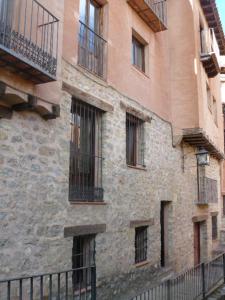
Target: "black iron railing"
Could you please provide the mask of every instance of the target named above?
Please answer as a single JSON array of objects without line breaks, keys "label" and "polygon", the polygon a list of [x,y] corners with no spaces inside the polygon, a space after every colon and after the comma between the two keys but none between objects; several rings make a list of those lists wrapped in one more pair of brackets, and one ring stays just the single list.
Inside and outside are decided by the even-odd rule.
[{"label": "black iron railing", "polygon": [[164,25],[167,26],[167,4],[165,0],[161,1],[153,0],[144,0],[145,2],[151,9]]},{"label": "black iron railing", "polygon": [[143,300],[141,299],[150,300],[185,300],[204,299],[216,288],[219,283],[223,284],[225,277],[225,254],[222,254],[211,261],[207,263],[203,263],[179,275],[173,279],[168,280],[159,285],[152,288],[132,298],[131,300]]},{"label": "black iron railing", "polygon": [[95,32],[85,24],[84,23],[80,21],[79,45],[78,50],[78,64],[85,68],[92,73],[102,78],[105,78],[105,73],[106,73],[105,69],[106,47],[107,42],[100,35]]},{"label": "black iron railing", "polygon": [[217,203],[218,201],[218,193],[217,184],[217,180],[212,179],[207,177],[200,177],[199,180],[199,188],[198,186],[199,192],[197,204],[202,204]]},{"label": "black iron railing", "polygon": [[[35,0],[0,0],[0,48],[11,55],[16,57],[28,65],[29,65],[49,76],[55,79],[56,75],[57,67],[58,43],[58,34],[59,20],[54,16],[37,1]],[[16,62],[8,56],[9,58],[3,61],[12,66]],[[21,69],[25,69],[29,74],[30,69],[20,65]]]},{"label": "black iron railing", "polygon": [[3,300],[15,300],[13,299],[22,300],[28,299],[30,300],[39,299],[41,300],[46,299],[51,300],[55,299],[59,299],[70,300],[68,299],[80,300],[87,299],[92,300],[96,300],[96,269],[95,266],[85,267],[54,273],[49,273],[32,276],[23,277],[4,280],[0,280],[0,299]]}]

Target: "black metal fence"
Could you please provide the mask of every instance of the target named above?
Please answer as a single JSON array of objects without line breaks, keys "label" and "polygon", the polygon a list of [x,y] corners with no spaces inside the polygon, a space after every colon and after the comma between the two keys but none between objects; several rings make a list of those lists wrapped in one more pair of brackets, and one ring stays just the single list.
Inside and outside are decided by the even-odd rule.
[{"label": "black metal fence", "polygon": [[225,254],[223,254],[206,263],[203,263],[191,269],[190,269],[179,275],[176,278],[168,280],[159,285],[148,290],[132,298],[131,300],[184,300],[205,299],[208,294],[212,292],[215,287],[217,287],[220,282],[224,281],[225,277]]},{"label": "black metal fence", "polygon": [[[0,45],[2,49],[22,60],[28,64],[41,70],[48,75],[55,77],[57,69],[58,41],[58,36],[59,20],[54,16],[36,0],[0,0]],[[14,62],[11,59],[11,64]]]},{"label": "black metal fence", "polygon": [[199,188],[198,203],[196,204],[202,204],[217,203],[218,201],[218,193],[217,184],[217,180],[212,179],[207,177],[200,177],[199,180]]},{"label": "black metal fence", "polygon": [[154,12],[164,25],[167,26],[167,2],[165,0],[161,1],[155,0],[145,0],[145,2]]},{"label": "black metal fence", "polygon": [[32,276],[17,278],[6,280],[0,280],[0,300],[42,300],[46,299],[51,300],[85,300],[96,300],[96,269],[94,265],[89,267],[79,268],[60,272],[56,273],[50,273]]},{"label": "black metal fence", "polygon": [[106,64],[105,66],[106,56],[106,44],[107,44],[106,40],[98,34],[94,32],[94,31],[81,21],[80,22],[79,44],[78,53],[78,61],[79,65],[80,65],[99,77],[105,78],[105,70]]}]

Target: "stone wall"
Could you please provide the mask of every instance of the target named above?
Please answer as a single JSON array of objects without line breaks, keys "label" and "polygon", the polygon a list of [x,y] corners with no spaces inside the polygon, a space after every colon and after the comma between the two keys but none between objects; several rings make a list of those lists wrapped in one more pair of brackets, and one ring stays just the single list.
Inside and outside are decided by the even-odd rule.
[{"label": "stone wall", "polygon": [[[146,274],[156,272],[160,265],[160,201],[171,201],[171,208],[169,224],[169,261],[175,270],[181,270],[193,264],[193,226],[192,217],[201,213],[209,213],[218,207],[198,208],[194,203],[197,198],[196,167],[195,149],[187,145],[173,147],[171,125],[126,96],[119,93],[111,87],[100,81],[95,81],[86,74],[64,62],[64,82],[81,89],[85,92],[99,98],[113,106],[113,111],[103,113],[103,171],[104,205],[84,205],[70,204],[68,200],[69,170],[70,118],[71,94],[64,90],[61,102],[61,118],[46,122],[35,113],[14,113],[12,120],[0,120],[0,250],[1,278],[59,270],[71,268],[72,246],[72,238],[64,238],[64,228],[69,226],[99,224],[106,224],[106,232],[96,235],[96,259],[98,284],[101,295],[98,299],[119,299],[118,293],[123,293],[131,288],[132,282],[146,270]],[[145,122],[145,170],[129,168],[126,164],[126,114],[125,109],[126,105],[132,107],[149,118],[152,122]],[[150,219],[154,219],[154,224],[148,228],[148,264],[142,268],[137,268],[134,264],[134,245],[135,229],[130,227],[130,221]],[[214,160],[208,170],[219,180],[220,165]],[[207,234],[210,240],[210,229]]]}]

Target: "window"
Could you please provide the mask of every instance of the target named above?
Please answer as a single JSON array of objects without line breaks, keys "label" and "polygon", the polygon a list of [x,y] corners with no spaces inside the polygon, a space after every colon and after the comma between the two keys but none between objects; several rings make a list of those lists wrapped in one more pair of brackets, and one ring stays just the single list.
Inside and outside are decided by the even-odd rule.
[{"label": "window", "polygon": [[127,164],[133,166],[140,166],[144,167],[144,122],[138,118],[128,113],[126,115],[126,156]]},{"label": "window", "polygon": [[217,226],[217,216],[212,216],[212,240],[216,240],[218,235]]},{"label": "window", "polygon": [[225,217],[225,195],[223,195],[223,214]]},{"label": "window", "polygon": [[71,137],[70,160],[69,196],[71,201],[103,201],[102,176],[102,111],[79,100],[73,99],[71,110],[72,115],[71,126]]},{"label": "window", "polygon": [[135,228],[135,262],[136,264],[147,260],[147,229],[148,227],[144,226],[146,227],[141,227]]},{"label": "window", "polygon": [[207,52],[206,47],[205,32],[204,28],[202,24],[200,24],[200,45],[201,53],[205,53]]},{"label": "window", "polygon": [[213,116],[215,124],[217,125],[217,103],[215,98],[213,96]]},{"label": "window", "polygon": [[92,281],[91,283],[93,272],[95,268],[95,236],[93,235],[88,235],[86,236],[82,236],[74,237],[73,240],[72,258],[73,278],[73,286],[75,291],[80,291],[80,290],[85,288],[86,289],[90,288]]},{"label": "window", "polygon": [[207,102],[209,110],[212,111],[212,97],[210,88],[208,84],[206,82],[207,97]]},{"label": "window", "polygon": [[104,76],[104,56],[106,41],[102,37],[102,7],[96,2],[92,0],[80,0],[80,28],[79,39],[78,60],[78,64],[84,67],[96,75],[102,77]]},{"label": "window", "polygon": [[143,72],[145,72],[145,45],[140,42],[136,37],[132,36],[132,64],[137,67],[137,68]]}]

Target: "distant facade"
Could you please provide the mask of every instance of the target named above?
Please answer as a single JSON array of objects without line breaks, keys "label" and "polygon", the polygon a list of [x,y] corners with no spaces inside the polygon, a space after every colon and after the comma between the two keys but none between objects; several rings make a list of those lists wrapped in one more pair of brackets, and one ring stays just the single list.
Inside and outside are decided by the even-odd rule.
[{"label": "distant facade", "polygon": [[[220,78],[221,74],[220,55],[225,55],[225,40],[214,0],[206,1],[170,0],[161,2],[136,0],[79,0],[51,1],[32,2],[27,7],[24,0],[20,6],[10,6],[7,1],[0,1],[0,194],[0,261],[1,269],[0,280],[6,278],[74,269],[70,273],[74,295],[79,299],[94,288],[98,299],[129,299],[139,291],[169,275],[171,271],[178,272],[208,259],[222,251],[220,244],[223,216],[222,161],[224,157],[223,125]],[[199,166],[195,155],[204,150],[209,154],[209,165]],[[20,12],[21,19],[14,15],[16,10]]]}]

